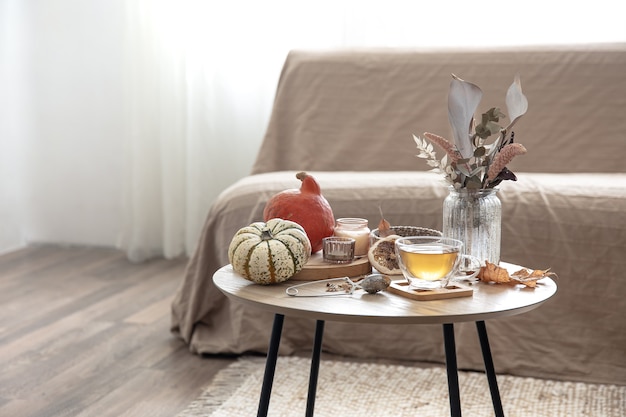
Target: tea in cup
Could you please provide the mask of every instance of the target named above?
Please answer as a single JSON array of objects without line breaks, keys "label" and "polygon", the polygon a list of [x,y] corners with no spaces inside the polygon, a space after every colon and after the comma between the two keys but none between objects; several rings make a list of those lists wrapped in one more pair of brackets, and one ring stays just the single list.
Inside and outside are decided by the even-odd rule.
[{"label": "tea in cup", "polygon": [[402,237],[395,241],[395,249],[399,266],[411,289],[424,290],[430,290],[447,287],[449,281],[457,272],[462,255],[461,254],[463,243],[459,240],[443,237],[421,236]]}]

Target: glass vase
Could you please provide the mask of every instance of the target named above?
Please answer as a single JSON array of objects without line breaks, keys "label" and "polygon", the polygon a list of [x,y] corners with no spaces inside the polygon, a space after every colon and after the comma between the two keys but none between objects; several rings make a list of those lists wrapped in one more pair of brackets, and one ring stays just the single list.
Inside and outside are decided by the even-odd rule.
[{"label": "glass vase", "polygon": [[443,232],[444,236],[460,240],[464,243],[463,253],[477,257],[484,266],[486,260],[497,265],[500,260],[501,234],[501,203],[497,194],[498,188],[477,190],[465,189],[455,189],[450,186],[450,191],[443,204]]}]

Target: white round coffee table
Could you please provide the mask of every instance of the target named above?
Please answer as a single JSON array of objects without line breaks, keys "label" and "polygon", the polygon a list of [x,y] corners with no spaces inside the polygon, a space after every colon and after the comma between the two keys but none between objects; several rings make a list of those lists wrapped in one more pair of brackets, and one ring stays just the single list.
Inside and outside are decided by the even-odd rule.
[{"label": "white round coffee table", "polygon": [[[303,283],[290,281],[270,286],[261,286],[246,280],[234,272],[231,265],[227,265],[216,272],[213,277],[214,283],[228,298],[275,314],[274,322],[267,357],[265,373],[259,406],[258,416],[266,416],[268,409],[284,318],[286,316],[309,318],[317,321],[310,376],[306,416],[313,415],[324,325],[325,321],[395,324],[443,324],[443,329],[451,412],[451,416],[461,416],[461,411],[453,323],[474,321],[476,324],[496,416],[504,416],[484,320],[521,314],[537,308],[557,292],[557,284],[550,278],[542,278],[535,288],[497,284],[474,283],[472,296],[428,301],[416,301],[387,291],[373,295],[360,290],[350,295],[321,297],[295,297],[286,294],[287,287]],[[510,264],[500,263],[512,272],[522,267]]]}]

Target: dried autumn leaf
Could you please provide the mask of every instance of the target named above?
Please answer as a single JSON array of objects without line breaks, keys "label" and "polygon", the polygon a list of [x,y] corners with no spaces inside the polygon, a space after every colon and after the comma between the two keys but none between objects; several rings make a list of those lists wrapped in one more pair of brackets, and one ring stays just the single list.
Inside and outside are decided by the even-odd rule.
[{"label": "dried autumn leaf", "polygon": [[513,278],[513,280],[519,282],[519,283],[531,288],[535,288],[537,284],[538,279],[541,279],[539,278],[527,278],[523,279],[517,278]]},{"label": "dried autumn leaf", "polygon": [[547,277],[554,277],[558,276],[553,272],[550,272],[549,268],[545,270],[532,270],[524,268],[511,274],[511,278],[520,283],[532,288],[536,287],[538,280]]},{"label": "dried autumn leaf", "polygon": [[479,279],[484,282],[505,283],[509,283],[511,280],[507,270],[495,264],[486,261],[486,265],[482,267],[478,275]]},{"label": "dried autumn leaf", "polygon": [[381,218],[378,225],[379,237],[384,238],[390,236],[392,233],[391,229],[391,225],[384,217],[382,211],[383,210],[379,207]]},{"label": "dried autumn leaf", "polygon": [[557,276],[554,272],[550,272],[550,269],[542,270],[534,270],[526,268],[523,268],[509,275],[508,271],[504,268],[486,261],[486,265],[482,267],[478,275],[479,279],[484,282],[488,282],[514,284],[522,284],[528,287],[532,288],[536,287],[537,281],[543,278],[548,277],[552,278]]}]

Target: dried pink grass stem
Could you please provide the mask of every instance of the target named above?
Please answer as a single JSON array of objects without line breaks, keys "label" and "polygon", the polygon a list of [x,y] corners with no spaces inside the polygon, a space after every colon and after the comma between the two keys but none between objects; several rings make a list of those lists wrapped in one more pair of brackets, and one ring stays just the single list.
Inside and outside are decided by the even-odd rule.
[{"label": "dried pink grass stem", "polygon": [[449,158],[451,163],[456,163],[460,158],[461,160],[461,155],[452,143],[451,143],[446,139],[438,135],[429,132],[425,132],[424,136],[432,142],[439,146],[443,150],[445,151]]},{"label": "dried pink grass stem", "polygon": [[505,145],[496,156],[488,171],[487,176],[487,181],[493,181],[504,168],[508,164],[512,161],[515,156],[521,155],[527,152],[526,148],[522,144],[516,143],[512,143]]}]

